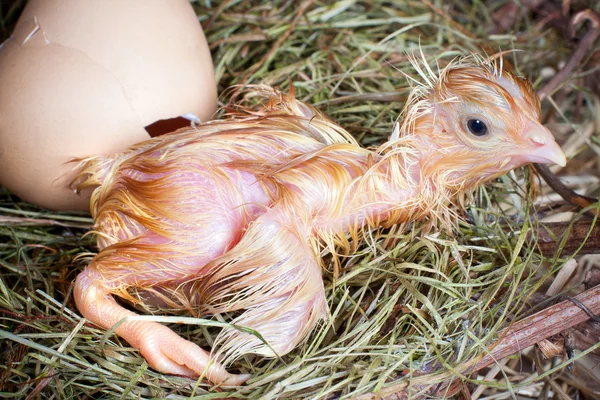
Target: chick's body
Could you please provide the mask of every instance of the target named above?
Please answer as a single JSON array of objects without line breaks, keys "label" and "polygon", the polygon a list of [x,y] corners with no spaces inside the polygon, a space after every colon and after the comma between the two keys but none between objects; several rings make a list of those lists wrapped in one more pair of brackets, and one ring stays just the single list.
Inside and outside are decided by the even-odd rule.
[{"label": "chick's body", "polygon": [[[387,225],[428,217],[447,215],[447,204],[458,194],[528,161],[564,163],[564,156],[548,131],[539,124],[539,103],[527,82],[500,70],[491,58],[475,63],[449,66],[438,76],[424,74],[428,84],[417,89],[407,109],[402,138],[373,151],[361,148],[346,132],[317,111],[287,96],[262,88],[270,102],[260,110],[234,113],[230,118],[150,140],[112,158],[87,159],[79,187],[96,186],[92,199],[100,252],[77,280],[74,297],[84,316],[108,329],[124,318],[136,315],[115,303],[113,293],[136,303],[151,303],[172,309],[185,308],[204,314],[241,310],[234,323],[257,330],[268,342],[268,346],[251,334],[227,329],[217,339],[218,352],[230,360],[244,354],[280,355],[294,349],[326,311],[319,256],[322,245],[348,247],[348,237],[355,237],[363,226]],[[213,382],[241,383],[247,376],[230,374],[206,352],[159,323],[133,320],[121,323],[114,331],[140,350],[153,367],[163,372],[195,376],[203,374]],[[462,93],[459,85],[466,75],[470,89]]]}]

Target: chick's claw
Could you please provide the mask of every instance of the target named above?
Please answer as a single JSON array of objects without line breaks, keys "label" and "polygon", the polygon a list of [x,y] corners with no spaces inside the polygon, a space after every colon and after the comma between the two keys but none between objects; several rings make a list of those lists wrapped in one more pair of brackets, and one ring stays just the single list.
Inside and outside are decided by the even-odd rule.
[{"label": "chick's claw", "polygon": [[139,339],[138,345],[140,352],[145,358],[151,367],[163,373],[187,376],[192,378],[203,377],[218,385],[229,386],[240,386],[251,376],[246,374],[236,375],[228,373],[222,365],[210,357],[209,353],[193,343],[182,338],[170,329],[158,323],[149,323],[137,329],[136,335]]},{"label": "chick's claw", "polygon": [[107,288],[106,283],[97,269],[102,265],[93,264],[78,276],[74,290],[74,297],[81,312],[89,320],[107,329],[114,328],[116,333],[134,347],[138,348],[148,362],[150,366],[161,372],[195,378],[202,376],[214,383],[227,386],[235,386],[240,385],[249,378],[249,375],[237,375],[229,374],[221,364],[211,358],[209,354],[197,345],[182,338],[169,328],[156,322],[133,320],[127,321],[123,319],[138,315],[119,305],[112,296]]}]

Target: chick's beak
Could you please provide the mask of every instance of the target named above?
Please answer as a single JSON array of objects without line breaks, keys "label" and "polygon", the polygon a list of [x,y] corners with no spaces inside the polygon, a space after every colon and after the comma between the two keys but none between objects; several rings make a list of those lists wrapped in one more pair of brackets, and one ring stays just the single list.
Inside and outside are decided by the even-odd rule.
[{"label": "chick's beak", "polygon": [[522,147],[512,155],[513,162],[521,164],[532,163],[553,164],[552,163],[562,166],[566,166],[566,158],[562,150],[555,140],[552,134],[549,130],[539,123],[534,121],[528,121],[525,126],[522,133],[523,141]]}]

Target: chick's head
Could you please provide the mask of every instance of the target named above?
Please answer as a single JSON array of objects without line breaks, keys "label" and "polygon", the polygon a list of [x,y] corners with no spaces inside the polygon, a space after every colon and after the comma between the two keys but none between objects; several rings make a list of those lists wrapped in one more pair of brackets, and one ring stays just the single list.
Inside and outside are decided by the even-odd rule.
[{"label": "chick's head", "polygon": [[503,174],[512,169],[528,163],[554,163],[564,166],[566,162],[565,156],[549,130],[540,123],[540,100],[527,80],[502,69],[502,65],[498,58],[454,62],[436,75],[428,68],[418,70],[426,81],[417,91],[407,110],[403,131],[416,138],[419,161],[422,176],[442,177],[448,186],[465,189]]}]

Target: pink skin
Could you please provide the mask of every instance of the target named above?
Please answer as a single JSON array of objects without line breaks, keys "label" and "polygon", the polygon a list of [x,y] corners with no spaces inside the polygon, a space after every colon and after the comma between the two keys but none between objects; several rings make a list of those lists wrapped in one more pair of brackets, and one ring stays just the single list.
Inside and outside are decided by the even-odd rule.
[{"label": "pink skin", "polygon": [[[138,315],[119,306],[110,293],[110,289],[117,287],[137,287],[148,283],[165,282],[176,284],[200,273],[202,267],[212,260],[220,256],[238,242],[247,223],[238,210],[239,204],[219,203],[210,193],[218,193],[214,182],[208,182],[197,176],[188,176],[184,174],[180,176],[181,181],[191,181],[191,187],[201,188],[197,192],[188,194],[192,200],[188,204],[203,208],[202,212],[212,214],[211,225],[201,227],[198,231],[189,233],[197,237],[198,249],[194,255],[178,258],[174,253],[173,262],[178,264],[180,269],[162,269],[157,273],[152,263],[147,266],[147,275],[132,274],[124,267],[118,278],[107,280],[101,273],[101,262],[92,263],[77,279],[74,296],[78,307],[88,319],[107,329],[112,327],[124,318]],[[235,386],[244,382],[250,376],[246,375],[231,375],[218,363],[211,359],[208,353],[196,345],[183,339],[171,330],[160,323],[143,321],[124,322],[114,331],[133,346],[140,349],[141,353],[154,368],[162,372],[193,377],[200,375],[215,383]],[[255,219],[268,206],[268,199],[265,194],[248,174],[242,174],[238,183],[244,195],[244,202],[256,205],[247,208],[250,212],[250,218]],[[131,223],[132,235],[140,237],[139,242],[147,244],[161,244],[169,241],[165,238],[149,230]],[[110,245],[99,239],[100,250]],[[104,226],[103,231],[110,232],[112,228]],[[147,181],[144,176],[138,176],[139,181]],[[193,207],[188,212],[201,212]],[[206,209],[208,204],[213,204],[212,209]],[[127,239],[126,234],[121,240]]]}]

